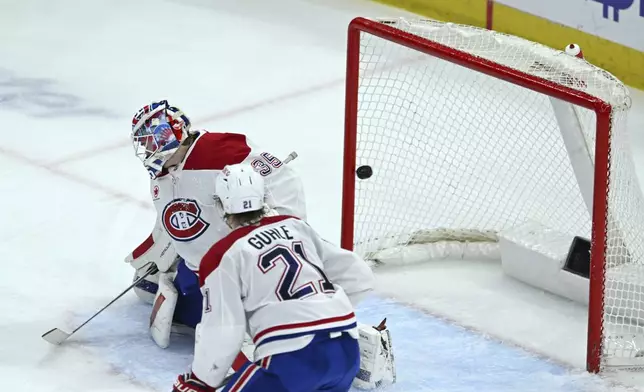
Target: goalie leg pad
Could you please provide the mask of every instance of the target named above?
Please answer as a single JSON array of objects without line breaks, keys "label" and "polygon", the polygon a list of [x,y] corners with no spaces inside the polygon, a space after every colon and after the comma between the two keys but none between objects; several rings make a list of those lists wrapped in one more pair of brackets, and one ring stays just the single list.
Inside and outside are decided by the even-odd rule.
[{"label": "goalie leg pad", "polygon": [[178,300],[178,293],[173,283],[173,274],[167,273],[161,273],[159,279],[159,288],[156,295],[154,304],[150,319],[149,331],[153,339],[158,346],[162,348],[167,348],[169,344],[175,308]]},{"label": "goalie leg pad", "polygon": [[355,387],[361,389],[373,389],[385,385],[396,383],[396,375],[394,357],[390,332],[385,326],[383,321],[377,328],[366,324],[358,323],[360,354],[360,369],[352,384]]}]

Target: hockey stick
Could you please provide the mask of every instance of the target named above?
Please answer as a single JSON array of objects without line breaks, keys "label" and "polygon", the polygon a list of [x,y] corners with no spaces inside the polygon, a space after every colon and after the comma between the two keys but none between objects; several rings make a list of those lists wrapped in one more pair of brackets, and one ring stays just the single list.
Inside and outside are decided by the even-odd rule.
[{"label": "hockey stick", "polygon": [[59,345],[68,339],[72,335],[97,316],[133,288],[140,282],[148,276],[159,271],[154,263],[150,263],[152,264],[147,271],[136,280],[115,298],[70,333],[68,333],[58,328],[53,328],[42,335],[42,338],[48,342],[55,345]]}]

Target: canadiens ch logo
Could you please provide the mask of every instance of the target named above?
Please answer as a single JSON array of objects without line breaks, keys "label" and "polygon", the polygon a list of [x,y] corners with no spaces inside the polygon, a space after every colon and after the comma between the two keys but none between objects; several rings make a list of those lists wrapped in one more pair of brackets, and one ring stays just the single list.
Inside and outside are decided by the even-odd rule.
[{"label": "canadiens ch logo", "polygon": [[173,239],[179,241],[190,241],[195,239],[204,233],[209,226],[207,222],[200,217],[202,211],[194,199],[176,199],[167,204],[162,214],[162,221],[166,230]]}]

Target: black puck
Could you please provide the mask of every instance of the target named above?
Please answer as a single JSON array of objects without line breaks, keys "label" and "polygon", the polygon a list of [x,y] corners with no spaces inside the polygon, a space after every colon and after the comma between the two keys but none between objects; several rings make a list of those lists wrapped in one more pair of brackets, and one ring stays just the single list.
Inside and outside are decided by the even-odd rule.
[{"label": "black puck", "polygon": [[359,179],[366,179],[371,177],[373,173],[371,166],[365,165],[358,167],[356,171],[356,174]]}]

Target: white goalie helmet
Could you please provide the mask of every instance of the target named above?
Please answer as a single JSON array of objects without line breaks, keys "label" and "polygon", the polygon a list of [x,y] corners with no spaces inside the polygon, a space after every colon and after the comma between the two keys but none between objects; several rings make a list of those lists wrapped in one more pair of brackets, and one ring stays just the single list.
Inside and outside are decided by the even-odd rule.
[{"label": "white goalie helmet", "polygon": [[237,214],[260,210],[264,208],[265,186],[263,177],[252,168],[252,166],[244,164],[227,165],[222,171],[218,177],[216,183],[215,195],[220,199],[225,214]]}]

